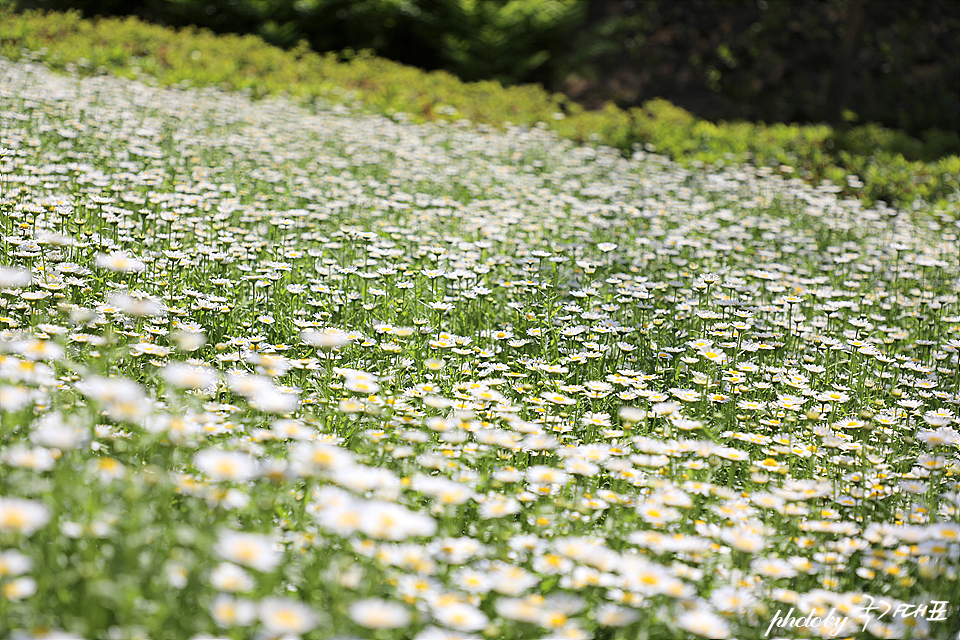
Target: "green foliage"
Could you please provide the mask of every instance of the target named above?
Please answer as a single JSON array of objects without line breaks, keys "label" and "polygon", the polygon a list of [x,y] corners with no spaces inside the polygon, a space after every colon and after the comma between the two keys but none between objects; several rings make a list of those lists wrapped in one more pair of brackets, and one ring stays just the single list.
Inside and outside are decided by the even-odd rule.
[{"label": "green foliage", "polygon": [[192,25],[222,33],[254,34],[279,47],[291,49],[304,40],[314,51],[357,51],[369,49],[386,58],[427,69],[445,69],[466,80],[494,79],[509,84],[541,80],[550,74],[542,67],[553,58],[565,50],[587,7],[582,0],[235,0],[215,4],[204,0],[147,0],[139,4],[113,0],[56,0],[40,2],[20,0],[21,8],[80,9],[86,17],[97,15],[134,15],[152,22],[177,27]]},{"label": "green foliage", "polygon": [[[0,12],[0,54],[12,58],[33,57],[59,69],[71,64],[81,73],[114,73],[131,77],[146,74],[165,84],[215,85],[259,95],[284,94],[301,98],[359,102],[378,112],[413,120],[462,119],[499,126],[509,123],[530,126],[540,123],[579,143],[600,143],[628,152],[644,147],[680,162],[715,164],[746,160],[819,185],[825,179],[837,183],[845,195],[861,197],[869,204],[879,200],[909,207],[917,198],[955,209],[960,182],[960,161],[956,155],[938,158],[942,151],[960,144],[956,134],[930,131],[921,141],[871,123],[841,130],[824,125],[713,123],[701,120],[664,100],[653,100],[627,111],[610,104],[599,110],[586,110],[559,94],[550,94],[535,85],[504,87],[493,81],[463,83],[449,72],[426,72],[362,52],[346,60],[333,54],[315,54],[305,43],[287,52],[253,36],[215,35],[209,31],[190,27],[177,31],[129,18],[82,19],[78,13]],[[550,16],[538,18],[520,3],[499,3],[496,15],[509,23],[512,15],[549,22]],[[481,3],[462,3],[478,13]]]},{"label": "green foliage", "polygon": [[[877,122],[921,138],[932,128],[953,133],[960,129],[960,108],[956,69],[960,67],[960,47],[954,35],[960,28],[960,5],[953,0],[929,0],[906,7],[883,0],[720,2],[709,0],[471,0],[185,0],[7,0],[19,9],[80,10],[85,17],[133,15],[149,22],[176,28],[194,26],[218,33],[253,34],[281,48],[292,49],[304,41],[314,51],[352,54],[368,49],[385,58],[427,70],[443,69],[466,81],[495,80],[509,85],[537,82],[593,109],[611,100],[624,109],[642,106],[647,100],[661,96],[709,121],[734,120],[774,122]],[[960,144],[944,140],[940,155],[960,153]]]}]

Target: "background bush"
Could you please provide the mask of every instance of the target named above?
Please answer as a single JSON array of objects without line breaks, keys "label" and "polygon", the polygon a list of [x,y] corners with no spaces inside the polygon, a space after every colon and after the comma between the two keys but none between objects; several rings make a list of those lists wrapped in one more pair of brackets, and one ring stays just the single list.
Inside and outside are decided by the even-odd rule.
[{"label": "background bush", "polygon": [[370,50],[383,57],[428,70],[445,69],[465,80],[491,79],[513,84],[547,78],[556,55],[568,47],[576,28],[584,22],[586,3],[576,0],[233,0],[224,3],[198,0],[149,0],[133,3],[122,0],[56,0],[19,2],[20,8],[79,9],[86,15],[136,15],[147,20],[177,27],[195,25],[223,33],[255,34],[280,47],[291,48],[304,41],[317,52]]},{"label": "background bush", "polygon": [[[541,83],[549,92],[562,92],[594,109],[611,100],[624,109],[640,105],[653,98],[664,98],[703,119],[778,122],[827,122],[839,127],[852,119],[900,129],[921,140],[960,130],[960,3],[951,0],[915,2],[878,0],[538,0],[141,0],[15,0],[20,8],[79,9],[86,15],[132,15],[174,27],[194,25],[215,31],[257,35],[282,48],[295,48],[303,41],[316,52],[372,50],[376,55],[428,70],[444,69],[466,81],[494,79],[506,84]],[[916,155],[910,144],[903,145],[906,159],[917,160],[960,151],[955,135],[943,151],[943,139]]]},{"label": "background bush", "polygon": [[951,0],[922,2],[871,0],[824,0],[801,2],[793,0],[728,1],[706,0],[599,0],[590,3],[587,25],[580,29],[565,70],[557,71],[566,93],[593,106],[613,98],[620,107],[638,106],[653,97],[663,97],[704,119],[741,119],[771,122],[827,122],[838,125],[853,117],[860,122],[875,122],[921,137],[927,129],[960,131],[960,4]]}]

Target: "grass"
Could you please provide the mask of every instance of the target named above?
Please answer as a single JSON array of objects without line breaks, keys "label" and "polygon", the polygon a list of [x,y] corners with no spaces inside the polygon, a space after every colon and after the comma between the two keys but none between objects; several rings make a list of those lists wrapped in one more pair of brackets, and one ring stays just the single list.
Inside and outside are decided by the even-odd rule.
[{"label": "grass", "polygon": [[[0,620],[11,637],[160,638],[585,638],[947,637],[957,620],[960,335],[958,230],[929,203],[910,217],[747,164],[687,169],[659,155],[577,145],[542,127],[480,127],[461,122],[405,122],[320,96],[307,108],[286,98],[137,82],[105,75],[59,74],[23,59],[0,63]],[[786,625],[797,610],[831,618],[827,625]]]}]

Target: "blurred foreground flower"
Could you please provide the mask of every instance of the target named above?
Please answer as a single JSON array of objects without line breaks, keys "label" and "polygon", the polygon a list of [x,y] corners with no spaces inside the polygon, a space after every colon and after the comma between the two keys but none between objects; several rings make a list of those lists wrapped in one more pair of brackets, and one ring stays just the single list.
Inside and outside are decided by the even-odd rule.
[{"label": "blurred foreground flower", "polygon": [[50,509],[38,501],[13,497],[0,497],[0,531],[10,531],[29,536],[49,522],[51,517]]}]

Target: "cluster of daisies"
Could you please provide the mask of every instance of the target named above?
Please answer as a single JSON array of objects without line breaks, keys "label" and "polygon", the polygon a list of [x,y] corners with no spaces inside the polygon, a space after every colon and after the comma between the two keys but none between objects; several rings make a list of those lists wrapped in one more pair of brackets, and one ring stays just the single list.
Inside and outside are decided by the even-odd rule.
[{"label": "cluster of daisies", "polygon": [[573,145],[537,127],[494,130],[466,122],[422,124],[335,104],[250,99],[214,90],[53,73],[35,64],[0,61],[0,622],[12,638],[592,639],[673,638],[944,638],[960,618],[960,232],[955,211],[873,209],[761,168],[731,165],[685,170],[654,154]]}]

